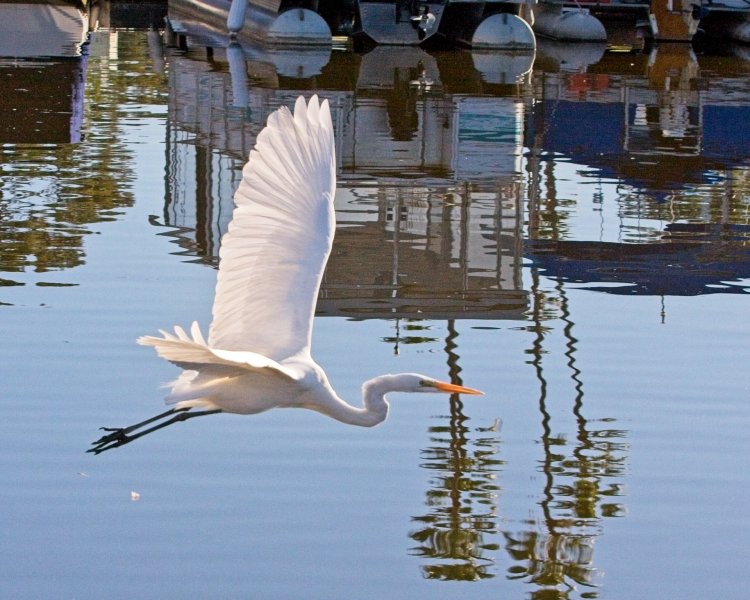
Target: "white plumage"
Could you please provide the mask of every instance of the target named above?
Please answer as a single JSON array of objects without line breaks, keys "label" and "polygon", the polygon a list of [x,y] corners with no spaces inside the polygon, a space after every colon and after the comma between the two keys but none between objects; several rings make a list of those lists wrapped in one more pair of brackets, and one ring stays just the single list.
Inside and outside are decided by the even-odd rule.
[{"label": "white plumage", "polygon": [[[161,330],[162,337],[142,336],[137,342],[155,348],[159,355],[183,369],[166,400],[174,409],[128,428],[114,429],[95,443],[94,452],[110,449],[175,421],[218,411],[251,414],[277,407],[309,408],[350,424],[372,426],[385,420],[389,407],[383,396],[390,391],[418,392],[422,391],[479,394],[476,390],[442,382],[417,374],[384,375],[363,383],[363,407],[352,406],[340,399],[328,382],[325,372],[311,358],[311,336],[316,300],[334,236],[335,150],[333,126],[328,102],[313,96],[307,105],[302,97],[297,98],[293,116],[285,106],[271,114],[243,171],[243,177],[234,197],[236,206],[228,231],[222,241],[212,323],[206,340],[195,322],[188,333],[176,326],[173,334]],[[132,435],[127,435],[149,423],[176,413],[169,421]],[[198,406],[203,412],[186,412]]]}]

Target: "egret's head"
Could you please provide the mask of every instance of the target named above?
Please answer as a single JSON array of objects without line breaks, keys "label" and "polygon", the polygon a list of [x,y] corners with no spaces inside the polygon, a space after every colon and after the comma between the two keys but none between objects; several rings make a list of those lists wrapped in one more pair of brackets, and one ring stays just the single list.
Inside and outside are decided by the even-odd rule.
[{"label": "egret's head", "polygon": [[441,381],[435,379],[418,373],[401,373],[403,374],[385,375],[375,379],[370,382],[377,386],[382,392],[386,392],[390,391],[399,392],[422,393],[427,392],[458,393],[477,395],[483,395],[481,391],[455,384]]}]

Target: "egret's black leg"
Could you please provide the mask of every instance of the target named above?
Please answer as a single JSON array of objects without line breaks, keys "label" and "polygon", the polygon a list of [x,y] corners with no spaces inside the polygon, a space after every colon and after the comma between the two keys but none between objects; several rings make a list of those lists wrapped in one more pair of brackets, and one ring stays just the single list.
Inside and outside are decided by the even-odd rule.
[{"label": "egret's black leg", "polygon": [[115,428],[101,427],[100,430],[110,432],[110,434],[103,436],[95,443],[99,444],[108,440],[113,440],[124,434],[127,434],[148,424],[176,413],[189,411],[190,407],[178,409],[174,408],[140,422],[124,428]]},{"label": "egret's black leg", "polygon": [[[92,443],[92,448],[86,451],[98,454],[104,451],[124,445],[133,441],[143,436],[177,422],[184,421],[194,417],[205,416],[222,412],[220,409],[202,411],[190,412],[190,408],[183,408],[179,409],[172,409],[148,419],[130,426],[123,428],[101,428],[102,430],[110,432],[102,437],[98,440]],[[139,432],[130,434],[148,424],[171,415],[175,415],[170,419]]]}]

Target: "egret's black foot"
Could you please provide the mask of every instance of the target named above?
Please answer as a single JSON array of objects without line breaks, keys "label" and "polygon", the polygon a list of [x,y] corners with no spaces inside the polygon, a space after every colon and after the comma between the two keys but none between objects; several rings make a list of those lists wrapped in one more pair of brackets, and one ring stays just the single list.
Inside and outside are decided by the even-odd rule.
[{"label": "egret's black foot", "polygon": [[[100,427],[102,431],[109,432],[94,442],[88,452],[96,454],[124,445],[138,438],[177,422],[200,416],[204,416],[223,412],[219,409],[213,410],[190,412],[190,407],[170,410],[130,426],[122,428],[116,428]],[[139,432],[144,426],[170,416],[171,418]]]},{"label": "egret's black foot", "polygon": [[104,435],[92,444],[96,445],[103,444],[126,437],[127,433],[125,428],[108,428],[102,427],[99,429],[103,431],[111,432],[111,433]]}]

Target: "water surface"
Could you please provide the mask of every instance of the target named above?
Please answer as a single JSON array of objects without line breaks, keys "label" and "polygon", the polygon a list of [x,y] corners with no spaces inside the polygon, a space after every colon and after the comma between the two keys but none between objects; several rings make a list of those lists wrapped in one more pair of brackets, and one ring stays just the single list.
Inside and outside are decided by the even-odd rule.
[{"label": "water surface", "polygon": [[[0,365],[0,492],[7,530],[0,551],[0,590],[4,597],[303,598],[571,598],[744,598],[748,483],[747,293],[750,286],[747,61],[737,54],[697,55],[684,48],[625,54],[542,45],[531,70],[513,57],[380,49],[364,56],[336,50],[320,63],[259,57],[249,51],[164,48],[153,32],[98,32],[82,58],[48,62],[71,71],[71,94],[50,109],[78,134],[62,139],[49,121],[34,138],[0,140]],[[172,324],[209,323],[221,235],[231,217],[233,193],[245,158],[270,111],[314,90],[332,102],[338,142],[337,237],[318,305],[313,351],[341,396],[357,403],[360,382],[382,372],[415,370],[483,389],[486,397],[394,397],[388,422],[371,430],[352,428],[307,411],[276,411],[253,417],[221,415],[178,425],[101,456],[84,453],[100,426],[128,424],[162,410],[160,385],[178,372],[133,341]],[[28,61],[16,88],[36,85],[39,63]]]}]

